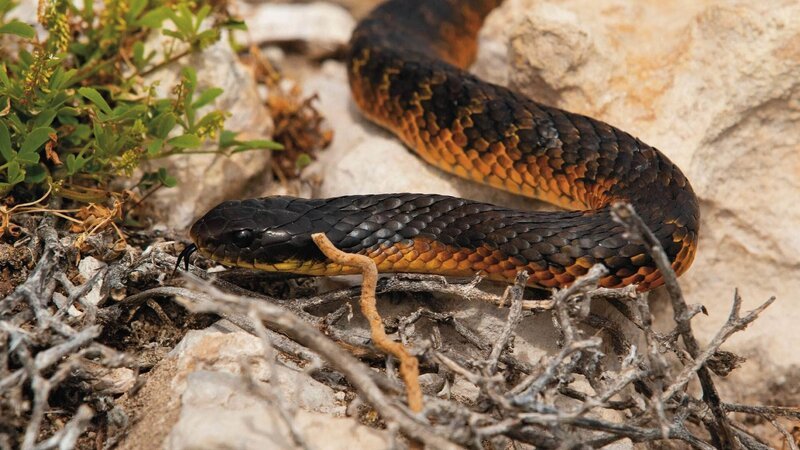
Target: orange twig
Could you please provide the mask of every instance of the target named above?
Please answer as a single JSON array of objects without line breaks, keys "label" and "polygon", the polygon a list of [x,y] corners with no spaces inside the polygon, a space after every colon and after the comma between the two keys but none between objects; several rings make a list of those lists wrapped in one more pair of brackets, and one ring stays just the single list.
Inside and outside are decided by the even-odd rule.
[{"label": "orange twig", "polygon": [[423,407],[422,393],[419,382],[419,370],[417,358],[411,355],[403,345],[388,338],[382,323],[382,319],[377,309],[375,296],[378,272],[375,263],[369,258],[362,255],[346,253],[336,248],[324,233],[315,233],[311,237],[324,255],[337,263],[361,269],[363,279],[360,304],[362,312],[367,319],[370,325],[372,340],[379,349],[397,358],[400,362],[400,374],[406,385],[406,390],[408,405],[412,412],[421,412]]}]

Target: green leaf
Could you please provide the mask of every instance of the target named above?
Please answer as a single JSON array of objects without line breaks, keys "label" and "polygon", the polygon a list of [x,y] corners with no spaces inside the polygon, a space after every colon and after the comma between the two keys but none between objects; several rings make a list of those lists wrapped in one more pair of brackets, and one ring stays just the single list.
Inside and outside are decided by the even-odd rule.
[{"label": "green leaf", "polygon": [[88,87],[81,87],[78,91],[82,96],[86,98],[99,108],[102,111],[107,114],[110,114],[112,110],[111,108],[102,96],[98,91],[92,88]]},{"label": "green leaf", "polygon": [[26,129],[26,126],[19,118],[15,113],[12,113],[4,117],[10,125],[10,129],[14,129],[19,130]]},{"label": "green leaf", "polygon": [[40,156],[38,153],[23,153],[19,152],[17,156],[16,160],[27,165],[31,165],[35,164],[39,162]]},{"label": "green leaf", "polygon": [[10,85],[10,81],[7,74],[5,64],[1,64],[3,65],[0,65],[0,83],[4,86],[8,86]]},{"label": "green leaf", "polygon": [[77,156],[73,154],[69,154],[66,158],[65,163],[67,171],[67,176],[72,176],[83,168],[89,160],[80,155]]},{"label": "green leaf", "polygon": [[39,113],[36,117],[33,122],[34,126],[41,127],[45,127],[50,126],[56,115],[56,111],[52,109],[48,109]]},{"label": "green leaf", "polygon": [[4,159],[5,162],[11,161],[16,157],[16,153],[11,147],[11,143],[9,131],[7,127],[4,123],[0,122],[0,154]]},{"label": "green leaf", "polygon": [[131,0],[129,3],[129,9],[125,15],[126,23],[133,23],[135,20],[147,6],[148,0]]},{"label": "green leaf", "polygon": [[140,41],[136,41],[132,47],[133,53],[133,62],[137,68],[142,69],[146,63],[145,56],[145,49],[144,44]]},{"label": "green leaf", "polygon": [[33,56],[29,51],[25,50],[20,50],[18,56],[20,59],[24,64],[23,69],[28,69],[33,62],[34,58]]},{"label": "green leaf", "polygon": [[27,167],[26,175],[24,181],[27,183],[41,183],[47,176],[47,171],[43,165],[39,164],[31,166]]},{"label": "green leaf", "polygon": [[80,110],[76,108],[72,107],[68,107],[66,106],[61,108],[60,108],[58,112],[59,117],[60,121],[62,116],[67,116],[76,117],[80,115]]},{"label": "green leaf", "polygon": [[18,160],[33,164],[37,163],[39,159],[38,149],[46,142],[50,140],[50,135],[55,133],[55,130],[49,127],[39,127],[31,131],[25,138],[22,144],[19,152],[17,156]]},{"label": "green leaf", "polygon": [[25,177],[25,169],[21,168],[20,164],[16,161],[12,161],[7,167],[7,178],[6,182],[11,185],[15,185],[23,181]]},{"label": "green leaf", "polygon": [[192,104],[192,108],[198,109],[212,102],[220,95],[224,92],[224,90],[216,87],[212,87],[203,91],[199,96],[197,100]]},{"label": "green leaf", "polygon": [[185,40],[184,36],[181,32],[166,29],[161,32],[166,36],[174,38],[180,40]]},{"label": "green leaf", "polygon": [[229,147],[238,143],[236,140],[237,133],[229,130],[223,130],[220,134],[219,145],[222,149]]},{"label": "green leaf", "polygon": [[159,168],[158,173],[158,177],[159,181],[167,187],[173,187],[177,184],[177,180],[173,177],[168,174],[165,168]]},{"label": "green leaf", "polygon": [[153,28],[160,28],[165,20],[169,18],[171,11],[168,7],[163,6],[147,12],[137,21],[137,25],[144,27]]},{"label": "green leaf", "polygon": [[246,23],[242,20],[236,19],[230,19],[220,24],[222,27],[230,29],[235,30],[247,31],[247,27]]},{"label": "green leaf", "polygon": [[200,43],[208,45],[209,44],[215,42],[219,39],[220,35],[218,30],[214,29],[209,29],[199,33],[195,36],[195,40]]},{"label": "green leaf", "polygon": [[175,25],[178,31],[182,34],[184,38],[189,38],[193,35],[194,29],[192,22],[192,13],[185,4],[179,4],[177,12],[169,10],[169,18]]},{"label": "green leaf", "polygon": [[116,121],[131,119],[131,120],[136,119],[144,115],[147,111],[147,106],[139,104],[129,105],[125,104],[121,104],[114,109],[108,119]]},{"label": "green leaf", "polygon": [[182,148],[195,148],[201,146],[202,142],[198,136],[191,134],[183,134],[185,135],[178,136],[168,140],[167,142],[171,145],[175,147]]},{"label": "green leaf", "polygon": [[61,59],[57,56],[52,56],[54,57],[48,58],[45,62],[45,67],[50,68],[48,69],[53,69],[58,66],[62,63]]},{"label": "green leaf", "polygon": [[0,26],[0,34],[11,34],[16,35],[22,37],[26,39],[32,39],[36,34],[35,29],[29,25],[25,23],[19,21],[15,19],[7,23]]},{"label": "green leaf", "polygon": [[312,160],[310,156],[310,155],[303,153],[299,155],[298,156],[295,162],[295,165],[298,170],[302,169],[310,164],[311,164]]},{"label": "green leaf", "polygon": [[194,28],[195,33],[199,28],[202,23],[208,16],[211,11],[211,7],[208,5],[204,5],[196,14],[195,20],[196,24]]},{"label": "green leaf", "polygon": [[147,147],[147,153],[152,156],[154,156],[161,152],[161,148],[162,150],[164,144],[164,140],[159,138],[155,138]]},{"label": "green leaf", "polygon": [[92,130],[88,125],[82,124],[76,125],[74,131],[67,137],[76,139],[76,142],[88,140],[91,136]]},{"label": "green leaf", "polygon": [[105,157],[111,154],[113,149],[112,144],[114,137],[101,123],[95,122],[93,125],[93,132],[95,139],[94,146],[97,153],[100,157]]},{"label": "green leaf", "polygon": [[187,86],[191,92],[194,92],[195,87],[197,84],[197,74],[195,69],[191,66],[183,67],[182,74],[187,80]]},{"label": "green leaf", "polygon": [[158,138],[165,139],[169,133],[175,126],[177,122],[176,116],[171,112],[165,112],[157,116],[150,122],[149,127],[151,133]]},{"label": "green leaf", "polygon": [[279,150],[284,150],[283,145],[274,141],[268,140],[248,140],[250,141],[237,142],[237,146],[233,153],[243,152],[244,151],[256,149]]},{"label": "green leaf", "polygon": [[62,67],[58,67],[53,73],[50,77],[49,81],[49,85],[50,89],[60,89],[63,83],[67,78],[65,72]]}]

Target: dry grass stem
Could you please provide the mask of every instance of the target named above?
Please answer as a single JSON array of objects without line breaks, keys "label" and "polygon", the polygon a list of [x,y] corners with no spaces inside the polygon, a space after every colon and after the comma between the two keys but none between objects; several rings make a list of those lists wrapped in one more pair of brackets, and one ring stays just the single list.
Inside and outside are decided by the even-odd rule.
[{"label": "dry grass stem", "polygon": [[326,257],[339,264],[359,268],[362,272],[362,289],[360,302],[362,313],[369,322],[371,334],[375,346],[398,359],[400,363],[400,373],[406,387],[409,408],[415,412],[420,412],[423,408],[422,392],[419,382],[419,364],[417,358],[411,355],[403,345],[390,339],[386,333],[382,319],[377,309],[377,302],[375,297],[378,274],[377,268],[374,262],[366,256],[346,253],[336,248],[323,233],[312,234],[312,239]]}]

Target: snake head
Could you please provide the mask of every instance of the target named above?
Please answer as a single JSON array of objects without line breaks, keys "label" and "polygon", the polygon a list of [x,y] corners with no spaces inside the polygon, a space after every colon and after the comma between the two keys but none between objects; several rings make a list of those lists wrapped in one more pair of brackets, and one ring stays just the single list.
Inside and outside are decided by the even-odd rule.
[{"label": "snake head", "polygon": [[323,260],[324,257],[311,240],[308,230],[310,226],[303,216],[304,211],[291,208],[294,198],[277,196],[254,199],[226,201],[214,207],[192,225],[189,235],[202,255],[226,265],[278,270],[274,265],[297,260]]}]

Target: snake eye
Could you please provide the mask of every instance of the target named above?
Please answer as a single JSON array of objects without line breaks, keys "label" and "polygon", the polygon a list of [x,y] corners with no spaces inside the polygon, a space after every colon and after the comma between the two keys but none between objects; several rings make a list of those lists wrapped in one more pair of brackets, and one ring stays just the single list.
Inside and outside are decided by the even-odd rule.
[{"label": "snake eye", "polygon": [[237,230],[238,231],[233,232],[231,237],[232,241],[237,247],[242,248],[248,247],[254,240],[255,236],[252,230],[247,229]]}]

